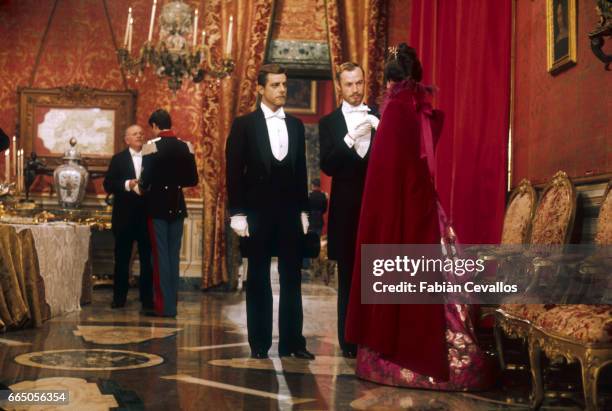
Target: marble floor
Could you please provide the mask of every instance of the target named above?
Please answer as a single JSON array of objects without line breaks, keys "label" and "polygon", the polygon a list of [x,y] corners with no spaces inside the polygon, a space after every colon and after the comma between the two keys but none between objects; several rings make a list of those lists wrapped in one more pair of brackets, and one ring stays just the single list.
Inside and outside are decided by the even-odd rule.
[{"label": "marble floor", "polygon": [[[128,305],[122,310],[110,310],[111,289],[105,288],[95,289],[92,304],[77,312],[46,322],[42,328],[0,333],[0,382],[16,390],[47,389],[70,391],[70,402],[60,410],[239,410],[286,410],[366,409],[387,410],[528,410],[529,377],[525,370],[505,371],[495,389],[478,393],[446,393],[385,387],[357,379],[353,373],[353,361],[340,356],[336,342],[335,321],[336,292],[333,288],[311,281],[303,286],[305,316],[304,329],[309,348],[318,358],[312,362],[293,359],[278,359],[274,342],[269,360],[252,360],[247,342],[244,293],[204,293],[199,291],[181,292],[177,319],[159,319],[140,315],[136,289],[131,290]],[[579,370],[571,367],[563,371],[563,378],[550,378],[566,390],[546,400],[543,410],[577,410],[582,408],[579,381]],[[602,409],[612,409],[611,373],[602,374]],[[484,338],[482,343],[491,346],[491,339]],[[18,409],[51,409],[32,406]],[[275,306],[278,302],[278,291],[275,286]]]}]

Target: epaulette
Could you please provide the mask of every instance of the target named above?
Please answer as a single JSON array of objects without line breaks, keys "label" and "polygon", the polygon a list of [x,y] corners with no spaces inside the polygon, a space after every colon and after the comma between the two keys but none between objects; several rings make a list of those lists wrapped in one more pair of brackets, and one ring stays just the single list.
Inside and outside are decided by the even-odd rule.
[{"label": "epaulette", "polygon": [[178,139],[187,145],[190,153],[195,155],[194,148],[191,142],[182,140],[183,139]]},{"label": "epaulette", "polygon": [[160,138],[156,138],[151,140],[144,144],[142,150],[142,154],[143,156],[156,153],[157,152],[157,148],[156,141],[160,140]]}]

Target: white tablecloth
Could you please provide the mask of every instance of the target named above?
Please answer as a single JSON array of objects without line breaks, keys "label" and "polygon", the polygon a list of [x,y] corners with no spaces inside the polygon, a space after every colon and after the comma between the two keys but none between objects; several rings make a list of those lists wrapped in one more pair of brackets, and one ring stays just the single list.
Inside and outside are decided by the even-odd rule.
[{"label": "white tablecloth", "polygon": [[89,252],[91,231],[89,226],[73,223],[53,222],[33,225],[19,224],[11,224],[18,232],[25,229],[30,229],[33,235],[39,263],[40,272],[44,281],[45,299],[50,308],[51,317],[79,310],[82,291],[84,270],[89,257]]}]

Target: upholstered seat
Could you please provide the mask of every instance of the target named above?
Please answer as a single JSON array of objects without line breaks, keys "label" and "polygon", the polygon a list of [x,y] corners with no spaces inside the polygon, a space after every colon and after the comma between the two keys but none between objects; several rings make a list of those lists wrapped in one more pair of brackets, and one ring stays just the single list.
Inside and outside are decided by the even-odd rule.
[{"label": "upholstered seat", "polygon": [[[540,245],[558,245],[566,243],[572,230],[575,212],[576,194],[574,187],[565,172],[559,171],[553,177],[550,183],[545,187],[535,210],[529,235],[524,243]],[[500,328],[501,325],[509,336],[527,338],[526,325],[533,323],[545,308],[539,304],[520,304],[520,300],[517,304],[503,304],[496,310],[497,324],[495,330],[496,343],[502,370],[505,366]],[[531,260],[525,259],[524,254],[506,258],[504,264],[500,264],[499,270],[510,270],[533,273],[539,269],[531,266]],[[512,271],[511,275],[518,274]],[[526,324],[517,324],[522,322]]]},{"label": "upholstered seat", "polygon": [[548,310],[542,310],[532,323],[539,328],[547,333],[587,344],[608,344],[612,343],[612,306],[608,305],[588,305],[579,304],[575,305],[568,305],[556,306]]},{"label": "upholstered seat", "polygon": [[[531,370],[533,379],[533,407],[538,408],[544,399],[544,389],[540,366],[540,356],[542,352],[549,358],[565,358],[568,362],[579,361],[581,365],[583,390],[586,410],[597,410],[597,384],[601,369],[612,362],[612,305],[591,305],[577,304],[575,305],[560,305],[548,307],[538,313],[530,313],[534,319],[526,332],[528,341]],[[595,243],[600,246],[610,246],[612,242],[612,205],[611,182],[605,191],[600,211],[595,239]],[[610,273],[608,265],[595,255],[585,261],[580,271],[582,275],[599,271],[604,276]],[[503,313],[498,314],[503,318]]]},{"label": "upholstered seat", "polygon": [[547,311],[546,306],[542,304],[501,304],[499,309],[512,316],[529,322],[532,324],[536,323],[541,315]]}]

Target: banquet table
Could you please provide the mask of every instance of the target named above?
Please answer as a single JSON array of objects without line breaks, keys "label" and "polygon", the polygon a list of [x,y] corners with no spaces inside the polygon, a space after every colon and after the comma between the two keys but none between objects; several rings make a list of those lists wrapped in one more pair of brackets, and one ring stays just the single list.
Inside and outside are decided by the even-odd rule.
[{"label": "banquet table", "polygon": [[90,245],[91,231],[88,225],[69,222],[55,222],[28,224],[0,221],[0,329],[10,329],[41,325],[47,319],[79,310],[81,305],[91,302],[91,254]]}]

